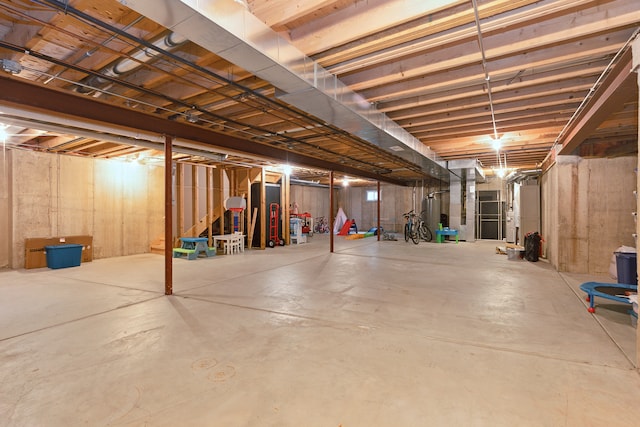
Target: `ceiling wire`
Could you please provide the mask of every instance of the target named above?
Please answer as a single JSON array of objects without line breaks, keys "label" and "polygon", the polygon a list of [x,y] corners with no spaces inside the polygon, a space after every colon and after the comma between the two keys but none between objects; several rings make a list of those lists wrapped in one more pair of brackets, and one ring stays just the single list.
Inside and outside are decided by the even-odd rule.
[{"label": "ceiling wire", "polygon": [[478,41],[481,53],[482,59],[482,66],[484,73],[491,114],[494,137],[495,141],[499,139],[497,129],[495,117],[495,111],[493,103],[490,77],[487,66],[487,62],[486,57],[483,41],[477,4],[477,0],[472,0],[476,25],[477,29]]}]

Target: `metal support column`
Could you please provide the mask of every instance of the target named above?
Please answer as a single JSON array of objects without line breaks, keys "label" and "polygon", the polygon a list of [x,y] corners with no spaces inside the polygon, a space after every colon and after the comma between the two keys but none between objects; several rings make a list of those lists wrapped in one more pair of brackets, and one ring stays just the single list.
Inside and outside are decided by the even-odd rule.
[{"label": "metal support column", "polygon": [[165,295],[172,295],[172,270],[173,248],[172,221],[172,137],[165,135],[165,148],[164,152],[165,160],[165,249],[164,253],[165,259]]},{"label": "metal support column", "polygon": [[330,185],[329,183],[330,197],[330,207],[329,222],[330,244],[330,252],[333,253],[334,251],[334,235],[333,230],[335,217],[334,219],[334,172],[330,171],[329,175]]},{"label": "metal support column", "polygon": [[377,183],[377,240],[380,241],[381,230],[380,225],[380,221],[381,201],[381,185],[379,180]]}]

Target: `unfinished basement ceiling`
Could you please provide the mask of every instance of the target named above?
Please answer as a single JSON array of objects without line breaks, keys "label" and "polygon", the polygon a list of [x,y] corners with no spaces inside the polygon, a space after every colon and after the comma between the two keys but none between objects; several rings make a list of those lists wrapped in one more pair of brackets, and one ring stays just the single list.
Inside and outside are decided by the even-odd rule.
[{"label": "unfinished basement ceiling", "polygon": [[[425,164],[406,156],[407,144],[380,144],[342,121],[304,103],[314,98],[284,90],[281,78],[264,73],[254,61],[228,60],[235,57],[208,45],[207,34],[189,34],[189,28],[167,28],[173,11],[195,2],[175,0],[39,0],[4,0],[0,5],[0,58],[5,72],[0,78],[0,121],[7,125],[7,143],[15,147],[97,157],[155,158],[161,155],[163,134],[177,136],[176,159],[198,163],[274,167],[285,162],[302,166],[299,178],[318,177],[318,170],[335,170],[341,174],[398,183],[443,179],[447,160],[478,159],[485,168],[504,166],[523,169],[539,168],[552,151],[602,157],[637,153],[638,99],[635,77],[626,66],[631,54],[625,47],[640,26],[638,0],[587,1],[569,0],[468,0],[373,0],[365,1],[217,0],[199,3],[212,11],[253,15],[263,27],[264,40],[279,34],[279,47],[290,45],[308,58],[305,63],[334,75],[324,80],[343,85],[352,100],[337,99],[378,123],[381,116],[414,142],[427,159]],[[93,123],[83,133],[73,118]],[[497,134],[502,145],[499,157],[492,144]],[[152,6],[153,19],[137,12]],[[253,46],[244,44],[238,48],[248,52]],[[593,112],[591,103],[602,106]]]}]

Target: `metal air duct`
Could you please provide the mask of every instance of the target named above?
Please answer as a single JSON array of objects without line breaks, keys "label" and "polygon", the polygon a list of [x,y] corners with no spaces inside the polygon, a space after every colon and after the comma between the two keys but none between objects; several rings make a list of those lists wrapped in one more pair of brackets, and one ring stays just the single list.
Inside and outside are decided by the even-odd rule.
[{"label": "metal air duct", "polygon": [[[157,52],[152,49],[144,48],[134,53],[130,58],[126,58],[115,62],[101,71],[102,74],[108,77],[117,77],[121,74],[132,71],[156,56]],[[110,81],[98,76],[92,75],[82,80],[75,90],[79,93],[86,94],[107,85]],[[186,42],[188,39],[174,33],[170,33],[152,43],[161,50],[171,50]]]},{"label": "metal air duct", "polygon": [[275,86],[278,98],[395,155],[418,165],[426,174],[444,181],[449,181],[449,174],[444,162],[431,150],[384,114],[378,111],[361,96],[351,90],[335,76],[305,55],[252,14],[241,4],[233,0],[213,0],[205,2],[194,0],[119,0],[122,4],[153,20],[234,64],[241,67]]}]

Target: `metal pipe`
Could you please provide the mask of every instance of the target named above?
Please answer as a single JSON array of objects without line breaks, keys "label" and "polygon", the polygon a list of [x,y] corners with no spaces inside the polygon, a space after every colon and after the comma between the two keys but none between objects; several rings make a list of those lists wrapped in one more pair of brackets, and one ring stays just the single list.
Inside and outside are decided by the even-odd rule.
[{"label": "metal pipe", "polygon": [[[132,71],[149,61],[163,52],[169,51],[188,41],[188,38],[171,33],[151,43],[156,49],[145,48],[141,48],[131,56],[115,62],[115,63],[101,70],[99,73],[109,77],[117,77],[121,74]],[[98,75],[92,75],[80,81],[80,85],[76,89],[77,92],[85,94],[96,90],[100,90],[100,86],[104,85],[110,81]]]},{"label": "metal pipe", "polygon": [[[101,43],[85,53],[84,56],[77,59],[72,64],[76,65],[82,61],[83,59],[91,56],[101,48],[99,47],[104,47],[113,40],[117,38],[115,34],[110,37]],[[54,75],[49,77],[44,83],[46,85],[61,75],[69,69],[66,67]],[[132,27],[139,22],[145,17],[140,16],[122,29],[127,30]]]},{"label": "metal pipe", "polygon": [[476,25],[477,28],[478,40],[482,58],[482,67],[485,75],[485,79],[489,101],[493,128],[494,133],[494,137],[497,141],[499,139],[497,129],[495,115],[494,105],[493,104],[490,77],[487,67],[487,63],[481,30],[479,15],[478,11],[477,0],[472,0]]}]

